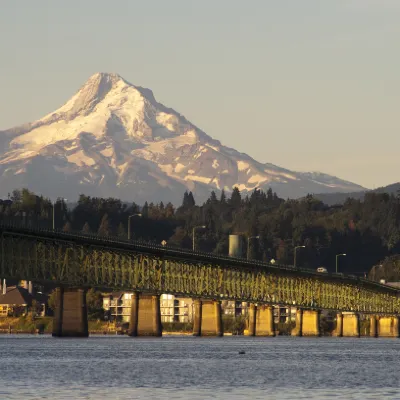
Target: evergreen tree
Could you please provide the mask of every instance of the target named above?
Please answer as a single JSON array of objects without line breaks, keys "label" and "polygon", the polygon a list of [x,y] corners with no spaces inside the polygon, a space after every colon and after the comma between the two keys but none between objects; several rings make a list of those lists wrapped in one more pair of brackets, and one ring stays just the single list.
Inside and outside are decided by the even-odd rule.
[{"label": "evergreen tree", "polygon": [[142,208],[142,209],[141,213],[144,218],[148,218],[149,212],[149,208],[147,200]]},{"label": "evergreen tree", "polygon": [[64,226],[62,230],[64,232],[71,232],[72,230],[72,226],[70,222],[68,221],[67,221]]},{"label": "evergreen tree", "polygon": [[82,229],[82,233],[89,234],[91,233],[91,229],[88,223],[89,222],[86,222],[83,227]]},{"label": "evergreen tree", "polygon": [[118,238],[122,239],[126,239],[127,237],[127,233],[125,228],[122,222],[120,222],[119,226],[118,224],[117,234]]},{"label": "evergreen tree", "polygon": [[239,209],[242,201],[240,192],[238,188],[239,187],[234,187],[234,188],[231,195],[230,202],[231,206],[235,209]]},{"label": "evergreen tree", "polygon": [[220,202],[221,204],[225,204],[226,202],[226,197],[225,192],[226,191],[222,190],[220,198]]},{"label": "evergreen tree", "polygon": [[98,235],[103,236],[109,236],[111,233],[110,226],[108,218],[108,214],[106,212],[103,217],[100,224],[98,231]]}]

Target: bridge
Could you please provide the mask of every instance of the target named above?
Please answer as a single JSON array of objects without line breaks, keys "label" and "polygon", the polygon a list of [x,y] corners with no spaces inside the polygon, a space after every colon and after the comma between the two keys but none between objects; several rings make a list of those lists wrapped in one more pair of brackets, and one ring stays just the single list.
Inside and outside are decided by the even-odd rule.
[{"label": "bridge", "polygon": [[250,303],[249,322],[249,335],[274,336],[273,305],[296,307],[296,325],[291,335],[320,335],[320,314],[323,309],[337,312],[336,336],[360,336],[359,313],[370,314],[371,336],[399,336],[400,290],[365,279],[337,274],[323,274],[310,270],[279,265],[273,265],[258,261],[171,248],[147,243],[123,241],[89,235],[7,226],[0,226],[0,277],[7,279],[20,279],[56,286],[57,300],[53,328],[53,336],[88,336],[86,297],[87,288],[96,288],[105,291],[120,290],[132,292],[131,317],[129,331],[130,336],[152,335],[160,336],[162,332],[160,310],[160,295],[164,293],[192,297],[195,304],[194,335],[222,335],[221,300],[232,300]]}]

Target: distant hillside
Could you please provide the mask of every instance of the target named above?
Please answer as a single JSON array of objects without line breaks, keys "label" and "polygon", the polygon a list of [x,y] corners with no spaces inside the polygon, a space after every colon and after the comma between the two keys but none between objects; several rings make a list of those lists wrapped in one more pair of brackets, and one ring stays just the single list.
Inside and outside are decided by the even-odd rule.
[{"label": "distant hillside", "polygon": [[374,190],[357,192],[343,193],[329,193],[315,194],[314,197],[322,201],[328,205],[343,204],[348,198],[359,199],[364,199],[365,194],[369,192],[378,193],[384,193],[395,194],[400,193],[400,182],[399,182],[383,187],[378,188]]}]

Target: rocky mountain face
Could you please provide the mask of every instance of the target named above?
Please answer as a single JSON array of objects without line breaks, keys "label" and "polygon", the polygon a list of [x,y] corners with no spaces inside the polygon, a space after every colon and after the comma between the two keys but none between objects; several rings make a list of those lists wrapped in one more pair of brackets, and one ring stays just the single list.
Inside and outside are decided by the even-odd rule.
[{"label": "rocky mountain face", "polygon": [[302,173],[290,171],[271,164],[258,162],[247,155],[225,146],[210,137],[175,111],[157,102],[151,90],[132,85],[116,74],[98,73],[91,77],[75,95],[62,107],[35,122],[0,132],[0,196],[4,197],[14,189],[24,187],[51,198],[62,197],[74,200],[82,193],[93,196],[116,197],[126,201],[169,201],[180,203],[184,190],[191,190],[199,201],[204,200],[212,190],[230,192],[235,185],[242,191],[251,191],[255,188],[266,190],[270,187],[282,197],[300,197],[310,193],[349,192],[364,190],[361,186],[321,173]]}]

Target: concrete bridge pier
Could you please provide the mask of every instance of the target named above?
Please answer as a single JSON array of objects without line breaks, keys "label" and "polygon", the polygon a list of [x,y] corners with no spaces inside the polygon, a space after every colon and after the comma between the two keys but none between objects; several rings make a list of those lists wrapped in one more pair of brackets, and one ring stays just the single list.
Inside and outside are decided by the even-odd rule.
[{"label": "concrete bridge pier", "polygon": [[342,336],[345,337],[360,337],[360,325],[359,314],[355,313],[344,313],[346,314],[341,314],[343,315]]},{"label": "concrete bridge pier", "polygon": [[[359,314],[353,313],[347,312],[349,313],[338,313],[336,319],[337,323],[335,331],[333,332],[333,336],[342,337],[360,337],[360,329]],[[371,323],[372,325],[372,318]]]},{"label": "concrete bridge pier", "polygon": [[292,336],[321,336],[320,323],[320,310],[309,310],[297,309],[296,314],[296,324],[291,333]]},{"label": "concrete bridge pier", "polygon": [[273,307],[264,305],[260,306],[256,306],[255,304],[251,304],[249,311],[249,323],[248,336],[275,336],[275,328],[273,311]]},{"label": "concrete bridge pier", "polygon": [[52,335],[55,337],[88,337],[88,324],[86,298],[86,290],[82,289],[75,289],[58,287],[56,290],[56,307],[53,322],[53,330]]},{"label": "concrete bridge pier", "polygon": [[305,310],[304,309],[303,314],[302,336],[317,336],[317,337],[321,336],[320,323],[320,319],[321,311],[319,310]]},{"label": "concrete bridge pier", "polygon": [[370,318],[370,337],[374,337],[377,338],[378,336],[378,325],[379,317],[375,315],[371,315]]},{"label": "concrete bridge pier", "polygon": [[291,336],[302,336],[303,318],[303,309],[297,309],[296,311],[295,326],[292,330],[291,332]]},{"label": "concrete bridge pier", "polygon": [[382,316],[380,317],[379,317],[377,322],[378,322],[377,336],[382,337],[393,337],[398,338],[399,336],[399,317],[397,316]]},{"label": "concrete bridge pier", "polygon": [[194,299],[194,313],[193,336],[216,336],[220,337],[223,336],[222,315],[221,305],[221,301],[210,300],[206,300]]},{"label": "concrete bridge pier", "polygon": [[336,317],[336,328],[333,332],[333,336],[342,337],[343,335],[343,315],[342,313],[338,313]]},{"label": "concrete bridge pier", "polygon": [[131,317],[128,331],[128,335],[133,337],[142,336],[155,336],[159,337],[162,336],[162,331],[160,307],[160,295],[142,294],[134,291],[131,298]]}]

